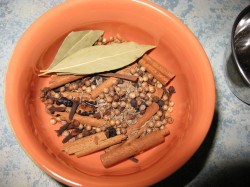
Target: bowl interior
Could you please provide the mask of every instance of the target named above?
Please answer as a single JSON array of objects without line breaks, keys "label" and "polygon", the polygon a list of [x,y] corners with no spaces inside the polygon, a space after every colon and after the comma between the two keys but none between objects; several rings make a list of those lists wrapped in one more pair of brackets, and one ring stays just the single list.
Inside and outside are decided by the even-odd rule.
[{"label": "bowl interior", "polygon": [[[150,185],[170,175],[187,161],[197,149],[203,140],[209,128],[212,119],[215,99],[213,75],[207,58],[200,44],[185,26],[171,14],[161,8],[146,1],[98,1],[72,1],[66,2],[51,10],[33,24],[23,36],[16,47],[9,65],[6,80],[6,91],[5,96],[6,106],[10,121],[17,138],[30,157],[46,172],[62,182],[69,185],[106,186],[114,185],[119,186],[127,186]],[[142,44],[149,44],[158,46],[149,55],[161,63],[163,67],[175,73],[176,77],[171,83],[176,89],[176,94],[172,97],[175,104],[173,113],[174,123],[166,127],[172,132],[170,136],[166,137],[165,143],[137,156],[140,162],[136,164],[130,161],[126,161],[114,167],[105,170],[99,159],[100,152],[80,158],[66,155],[60,150],[62,145],[61,140],[54,131],[60,127],[57,125],[53,126],[49,124],[50,116],[45,112],[44,107],[39,98],[40,90],[48,84],[48,78],[37,77],[39,70],[47,67],[52,61],[62,41],[69,32],[84,29],[103,29],[107,36],[119,33],[131,41],[135,41]]]}]

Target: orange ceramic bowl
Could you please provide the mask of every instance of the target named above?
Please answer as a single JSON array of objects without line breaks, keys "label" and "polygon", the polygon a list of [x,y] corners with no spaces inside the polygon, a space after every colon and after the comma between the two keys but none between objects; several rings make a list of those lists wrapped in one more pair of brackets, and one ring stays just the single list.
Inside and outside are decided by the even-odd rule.
[{"label": "orange ceramic bowl", "polygon": [[[157,182],[170,175],[183,165],[194,153],[202,143],[208,131],[213,117],[215,101],[215,88],[213,76],[210,64],[202,46],[186,26],[173,15],[162,8],[150,2],[141,0],[121,0],[117,1],[109,0],[73,0],[67,1],[52,9],[36,21],[24,34],[16,46],[7,71],[5,87],[5,100],[8,116],[14,132],[19,142],[30,157],[47,173],[61,182],[71,186],[117,186],[147,186]],[[171,83],[175,87],[177,92],[173,97],[175,104],[173,114],[175,120],[173,124],[167,126],[172,134],[167,137],[165,143],[137,156],[139,163],[134,163],[130,161],[126,161],[106,170],[102,165],[99,158],[100,152],[79,159],[65,154],[60,150],[62,143],[54,131],[58,126],[49,125],[49,115],[45,113],[43,104],[39,101],[39,92],[48,82],[47,78],[39,78],[37,75],[40,69],[46,68],[51,62],[64,37],[70,32],[84,29],[101,29],[112,35],[118,33],[130,40],[145,44],[150,44],[158,47],[149,54],[164,66],[176,74],[176,78]]]}]

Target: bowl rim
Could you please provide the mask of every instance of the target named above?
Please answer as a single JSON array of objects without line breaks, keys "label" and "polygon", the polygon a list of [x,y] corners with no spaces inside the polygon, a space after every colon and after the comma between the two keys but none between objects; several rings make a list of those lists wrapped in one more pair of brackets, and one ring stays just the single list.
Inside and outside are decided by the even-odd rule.
[{"label": "bowl rim", "polygon": [[[10,125],[15,136],[15,137],[28,157],[40,168],[49,175],[55,179],[65,184],[70,185],[78,186],[79,185],[66,176],[61,176],[56,173],[52,170],[51,170],[49,166],[46,166],[41,163],[36,161],[26,148],[25,143],[18,134],[15,129],[11,121],[8,110],[12,107],[8,105],[8,98],[6,94],[6,81],[9,75],[10,68],[10,64],[12,64],[12,59],[15,54],[21,46],[25,37],[29,35],[29,33],[33,32],[35,27],[36,27],[45,20],[49,19],[53,16],[53,12],[65,8],[69,5],[76,4],[80,2],[72,0],[71,1],[67,1],[60,4],[50,9],[45,13],[33,22],[30,27],[26,30],[20,39],[17,43],[7,67],[4,84],[5,89],[4,90],[4,102],[6,110],[7,117]],[[208,115],[207,122],[209,122],[203,132],[204,134],[200,137],[200,141],[196,145],[194,150],[179,167],[174,170],[170,175],[184,165],[194,154],[198,149],[204,140],[206,136],[211,125],[214,113],[216,96],[215,83],[212,68],[208,58],[202,46],[199,41],[194,35],[189,28],[185,25],[173,14],[167,10],[160,6],[154,3],[147,0],[133,0],[134,3],[141,3],[145,5],[158,11],[162,12],[166,15],[176,23],[182,28],[184,29],[186,34],[190,37],[195,44],[200,53],[203,57],[205,62],[207,60],[206,66],[209,71],[208,74],[209,75],[210,87],[213,88],[210,93],[211,95],[210,99],[214,102],[210,104],[212,109]],[[90,0],[84,0],[85,3]],[[127,0],[122,0],[125,1]]]}]

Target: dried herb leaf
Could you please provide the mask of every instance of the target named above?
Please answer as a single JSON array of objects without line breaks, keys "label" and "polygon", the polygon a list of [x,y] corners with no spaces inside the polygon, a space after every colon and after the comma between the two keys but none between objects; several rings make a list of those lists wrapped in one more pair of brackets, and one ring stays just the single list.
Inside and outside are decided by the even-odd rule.
[{"label": "dried herb leaf", "polygon": [[55,66],[62,60],[66,57],[70,55],[83,48],[91,46],[103,35],[104,31],[100,30],[84,30],[86,31],[81,31],[73,32],[69,33],[67,37],[64,40],[61,46],[58,51],[56,56],[54,60],[48,69],[52,69]]},{"label": "dried herb leaf", "polygon": [[121,68],[132,63],[140,57],[147,51],[156,47],[151,45],[141,45],[134,42],[125,42],[123,43],[116,43],[108,45],[100,45],[88,47],[82,49],[69,56],[64,59],[58,64],[52,68],[44,71],[44,74],[51,73],[51,72],[60,73],[58,72],[69,74],[67,73],[78,74],[89,74],[103,72]]}]

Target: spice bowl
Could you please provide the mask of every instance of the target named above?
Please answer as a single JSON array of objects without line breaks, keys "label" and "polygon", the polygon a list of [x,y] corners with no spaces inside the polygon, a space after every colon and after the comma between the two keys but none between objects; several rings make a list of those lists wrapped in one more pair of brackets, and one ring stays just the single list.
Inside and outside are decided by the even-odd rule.
[{"label": "spice bowl", "polygon": [[[215,102],[215,88],[212,70],[207,57],[201,45],[189,29],[173,15],[159,6],[147,1],[132,1],[122,0],[118,2],[109,0],[97,1],[90,0],[80,1],[71,0],[63,3],[52,9],[34,22],[21,38],[14,51],[7,70],[5,86],[5,104],[10,122],[17,139],[27,154],[38,166],[55,179],[69,186],[147,186],[155,183],[169,176],[187,162],[199,147],[207,134],[213,117]],[[175,74],[175,78],[168,84],[175,87],[176,92],[172,98],[175,104],[172,114],[174,123],[166,125],[171,134],[166,137],[164,143],[137,156],[138,163],[126,161],[107,169],[101,165],[99,152],[80,158],[68,155],[61,151],[62,143],[54,131],[59,127],[49,123],[50,117],[44,110],[44,106],[40,99],[40,90],[48,84],[49,79],[45,77],[38,77],[39,70],[47,68],[53,60],[64,38],[72,31],[86,30],[89,29],[97,29],[104,30],[107,35],[114,35],[118,33],[129,40],[144,44],[151,44],[157,47],[148,54],[159,62],[162,66]]]}]

